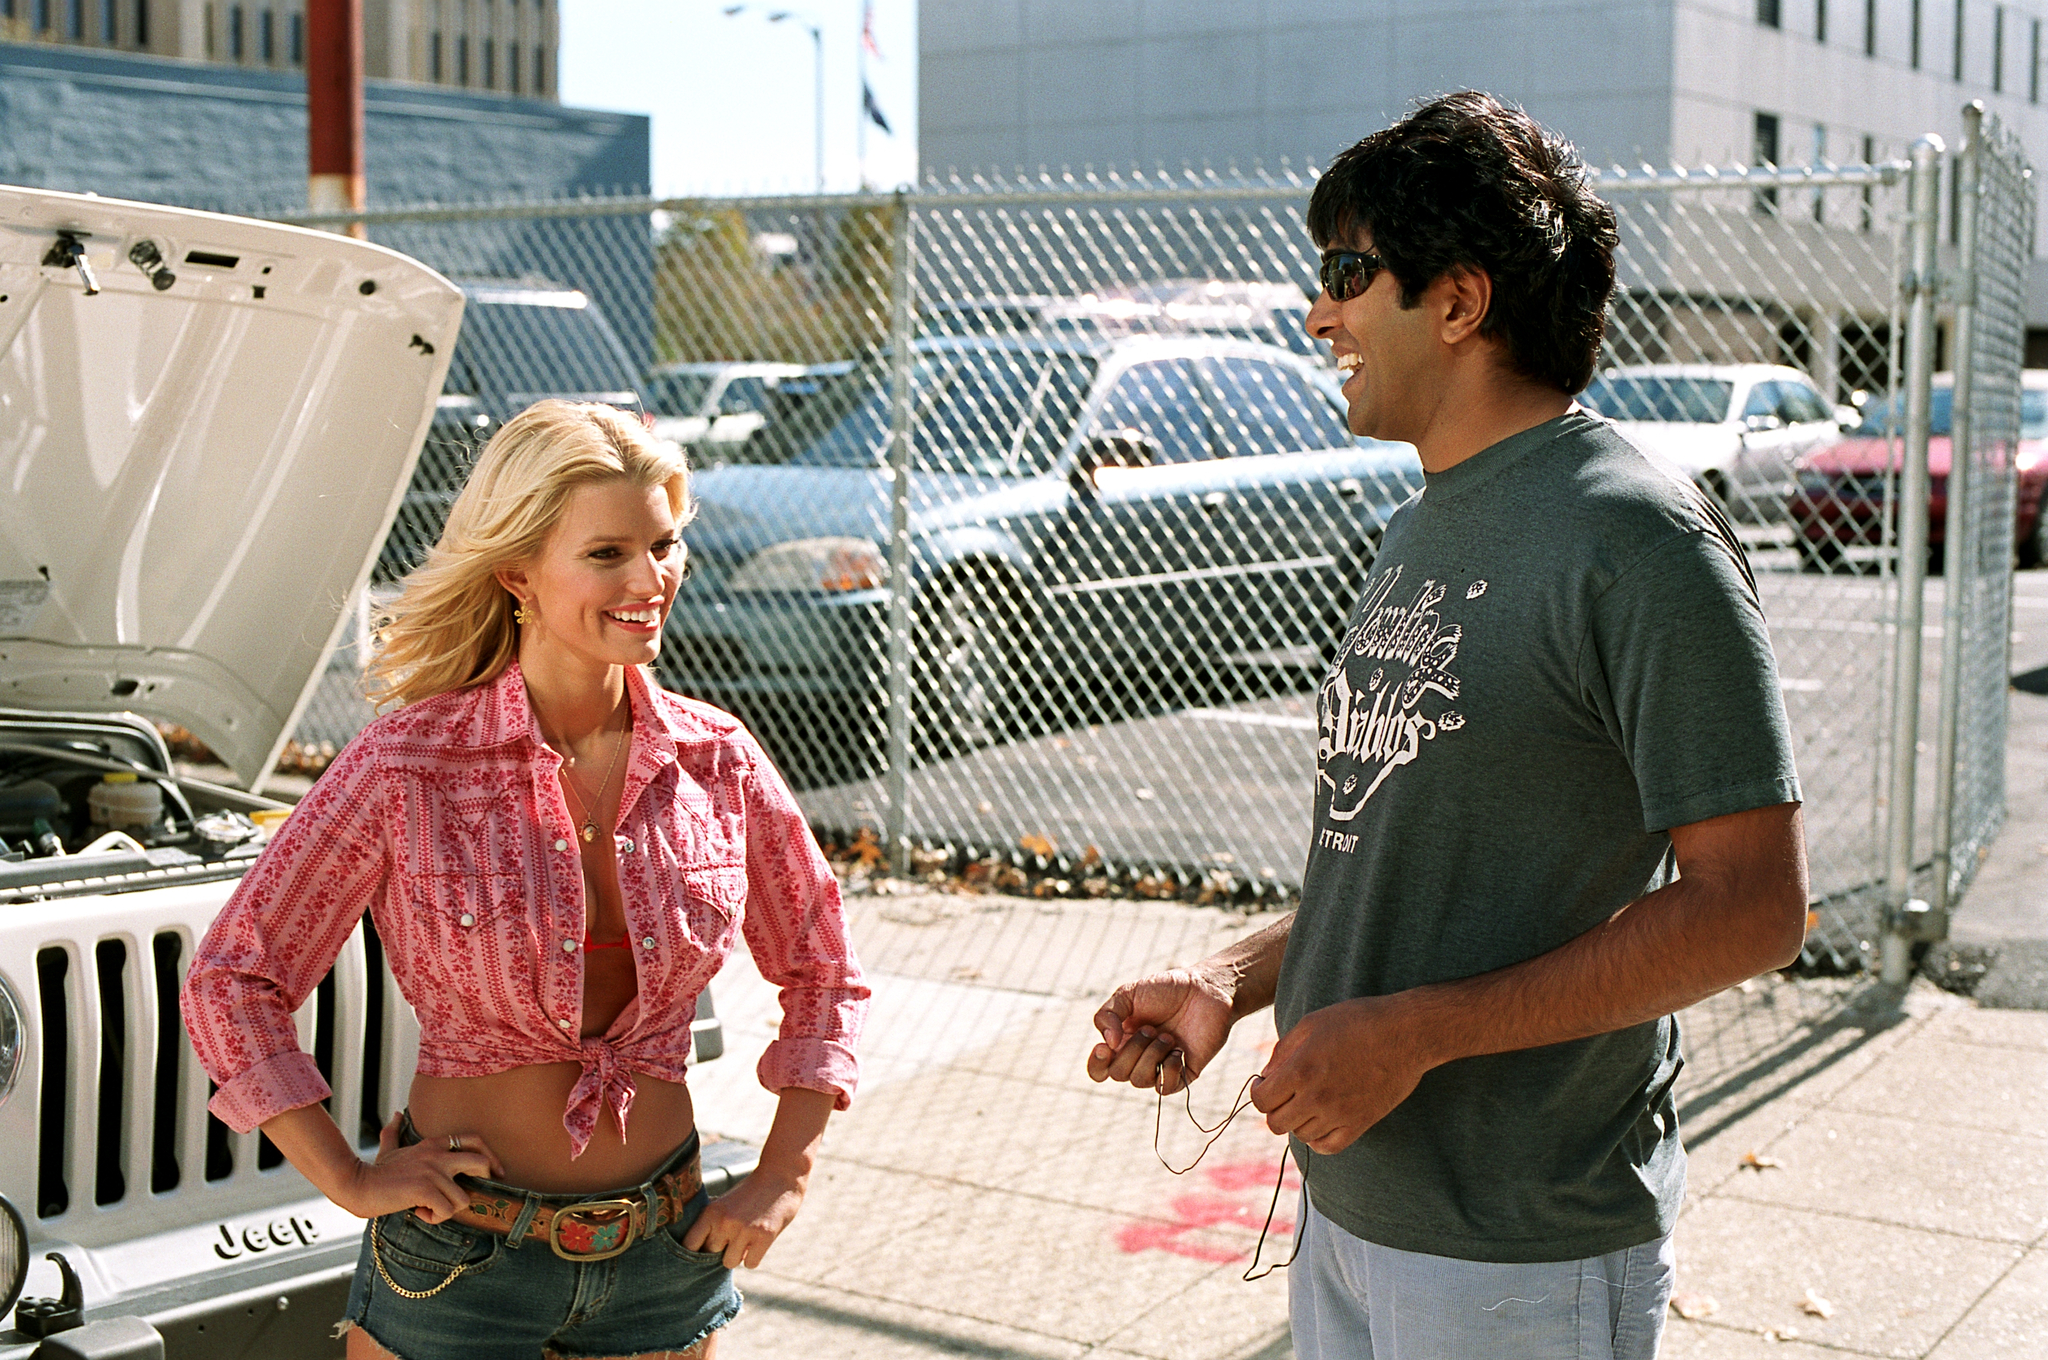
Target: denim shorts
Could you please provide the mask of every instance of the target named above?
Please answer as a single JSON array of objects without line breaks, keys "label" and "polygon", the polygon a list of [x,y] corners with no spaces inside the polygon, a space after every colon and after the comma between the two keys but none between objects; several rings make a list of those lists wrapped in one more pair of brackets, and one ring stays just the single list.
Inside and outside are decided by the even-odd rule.
[{"label": "denim shorts", "polygon": [[[611,1259],[580,1262],[560,1258],[541,1240],[512,1243],[508,1237],[453,1222],[429,1223],[404,1210],[368,1224],[345,1316],[399,1360],[533,1360],[544,1352],[564,1357],[606,1357],[686,1350],[736,1317],[743,1300],[721,1253],[687,1250],[681,1239],[710,1199],[701,1188],[684,1217]],[[432,1291],[460,1266],[463,1272],[431,1297],[410,1299],[393,1291],[375,1267],[370,1236],[374,1231],[384,1269],[402,1290]]]}]

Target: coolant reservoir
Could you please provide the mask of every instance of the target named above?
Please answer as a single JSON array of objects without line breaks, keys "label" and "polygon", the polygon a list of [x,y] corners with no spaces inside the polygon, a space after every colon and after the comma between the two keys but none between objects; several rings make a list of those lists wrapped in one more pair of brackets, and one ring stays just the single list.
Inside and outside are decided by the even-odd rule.
[{"label": "coolant reservoir", "polygon": [[153,781],[143,781],[134,773],[111,772],[102,776],[101,782],[90,789],[87,798],[90,822],[94,825],[118,828],[153,826],[163,819],[163,797],[161,788]]}]

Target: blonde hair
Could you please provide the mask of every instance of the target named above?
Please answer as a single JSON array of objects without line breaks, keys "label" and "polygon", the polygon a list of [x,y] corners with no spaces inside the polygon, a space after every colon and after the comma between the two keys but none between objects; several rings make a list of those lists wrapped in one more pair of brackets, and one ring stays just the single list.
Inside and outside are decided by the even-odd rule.
[{"label": "blonde hair", "polygon": [[517,601],[495,577],[499,570],[527,565],[538,555],[574,492],[584,486],[623,478],[638,487],[664,486],[679,528],[690,519],[685,459],[675,446],[657,442],[634,416],[608,405],[548,399],[534,404],[503,425],[483,449],[449,512],[444,530],[424,563],[404,579],[401,592],[373,621],[376,651],[368,669],[367,695],[378,707],[407,704],[488,681],[502,672],[518,654]]}]

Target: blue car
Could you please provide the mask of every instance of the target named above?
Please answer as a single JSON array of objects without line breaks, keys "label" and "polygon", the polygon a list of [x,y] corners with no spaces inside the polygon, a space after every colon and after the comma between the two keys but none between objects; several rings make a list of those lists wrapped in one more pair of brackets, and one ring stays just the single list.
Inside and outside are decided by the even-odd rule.
[{"label": "blue car", "polygon": [[[998,740],[1056,695],[1115,670],[1192,674],[1236,656],[1327,650],[1342,627],[1387,516],[1421,481],[1410,446],[1353,439],[1321,365],[1271,344],[1203,337],[936,336],[917,341],[908,526],[914,740],[923,754],[954,752]],[[672,688],[725,704],[785,735],[786,753],[878,741],[886,692],[890,579],[889,367],[881,359],[848,374],[770,435],[787,443],[760,466],[716,467],[693,480],[699,515],[685,532],[693,569],[671,612],[661,667]],[[802,783],[804,759],[784,759]]]}]

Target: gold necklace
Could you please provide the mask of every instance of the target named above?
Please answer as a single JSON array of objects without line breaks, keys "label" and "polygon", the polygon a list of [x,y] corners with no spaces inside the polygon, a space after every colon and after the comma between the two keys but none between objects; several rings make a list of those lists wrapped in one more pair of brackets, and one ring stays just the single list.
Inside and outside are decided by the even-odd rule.
[{"label": "gold necklace", "polygon": [[[575,778],[564,770],[563,786],[575,800],[584,817],[580,832],[581,839],[586,843],[593,843],[598,833],[596,821],[575,786]],[[629,720],[626,728],[615,742],[614,752],[597,796],[597,803],[602,806],[620,755],[626,744],[631,725],[629,711]],[[569,759],[567,763],[572,767],[575,760]]]}]

